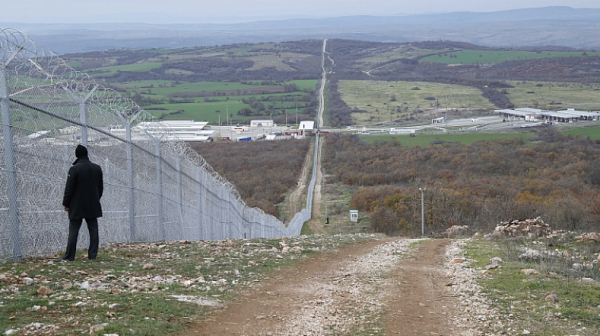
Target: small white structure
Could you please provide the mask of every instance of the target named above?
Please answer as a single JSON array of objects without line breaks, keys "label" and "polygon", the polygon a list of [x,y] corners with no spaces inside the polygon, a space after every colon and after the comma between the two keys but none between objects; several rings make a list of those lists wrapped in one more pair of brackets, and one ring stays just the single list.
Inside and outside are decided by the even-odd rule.
[{"label": "small white structure", "polygon": [[389,132],[390,135],[401,134],[415,134],[416,130],[414,129],[405,128],[401,128],[395,129],[397,128],[391,128]]},{"label": "small white structure", "polygon": [[81,131],[81,127],[79,126],[69,126],[59,129],[59,132],[62,134],[73,134],[78,133]]},{"label": "small white structure", "polygon": [[245,132],[247,131],[247,127],[241,126],[233,126],[235,127],[230,128],[234,131],[238,133]]},{"label": "small white structure", "polygon": [[312,134],[312,133],[314,130],[314,121],[301,121],[299,125],[299,127],[300,135],[304,136],[307,134]]},{"label": "small white structure", "polygon": [[41,131],[30,134],[27,137],[31,139],[36,139],[44,136],[50,133],[50,131],[46,130],[42,131]]},{"label": "small white structure", "polygon": [[441,118],[432,119],[432,124],[440,123],[444,123],[446,120],[446,118],[444,117],[439,117]]},{"label": "small white structure", "polygon": [[358,210],[351,210],[349,211],[350,221],[353,222],[358,222]]},{"label": "small white structure", "polygon": [[277,125],[275,125],[273,120],[251,120],[250,125],[252,127],[274,127]]}]

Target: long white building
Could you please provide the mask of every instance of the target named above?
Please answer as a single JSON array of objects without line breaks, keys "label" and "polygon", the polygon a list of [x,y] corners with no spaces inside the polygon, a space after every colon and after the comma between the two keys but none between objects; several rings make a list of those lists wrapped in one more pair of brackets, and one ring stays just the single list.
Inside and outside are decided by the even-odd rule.
[{"label": "long white building", "polygon": [[574,109],[570,109],[559,111],[553,111],[529,108],[518,108],[514,109],[504,109],[494,111],[502,117],[510,120],[521,119],[528,121],[549,121],[554,122],[569,123],[581,121],[595,121],[600,120],[600,113],[596,112],[580,111]]},{"label": "long white building", "polygon": [[[204,129],[208,123],[206,122],[196,122],[192,120],[167,120],[169,121],[153,122],[142,122],[132,128],[132,138],[146,138],[147,134],[154,135],[160,135],[161,140],[172,141],[201,142],[212,141],[214,137],[215,131]],[[126,133],[126,128],[117,127],[119,128],[111,128],[111,132],[124,138]]]}]

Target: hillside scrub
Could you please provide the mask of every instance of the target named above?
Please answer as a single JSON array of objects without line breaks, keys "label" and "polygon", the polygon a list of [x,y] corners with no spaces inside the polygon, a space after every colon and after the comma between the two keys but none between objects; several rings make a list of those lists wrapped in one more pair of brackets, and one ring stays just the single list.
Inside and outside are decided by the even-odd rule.
[{"label": "hillside scrub", "polygon": [[233,183],[248,206],[260,208],[268,214],[278,217],[276,205],[285,199],[285,195],[296,183],[310,144],[309,140],[291,140],[287,141],[269,141],[238,143],[193,143],[192,148],[198,152],[217,172]]},{"label": "hillside scrub", "polygon": [[563,135],[549,128],[538,133],[536,145],[525,145],[522,139],[479,140],[467,145],[444,142],[423,148],[405,148],[396,140],[378,142],[371,145],[354,136],[345,136],[334,134],[328,136],[324,153],[324,167],[339,181],[348,185],[365,186],[352,196],[352,208],[371,212],[371,225],[374,230],[391,234],[420,234],[421,204],[420,186],[425,188],[425,219],[428,232],[440,232],[453,225],[469,225],[473,228],[489,231],[501,221],[513,218],[532,218],[540,216],[555,229],[582,230],[589,228],[600,220],[600,141]]}]

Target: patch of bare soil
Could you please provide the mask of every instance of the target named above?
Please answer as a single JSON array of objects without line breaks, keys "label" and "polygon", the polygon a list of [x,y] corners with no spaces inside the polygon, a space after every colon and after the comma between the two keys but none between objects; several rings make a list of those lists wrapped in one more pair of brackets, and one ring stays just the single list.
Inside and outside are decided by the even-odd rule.
[{"label": "patch of bare soil", "polygon": [[447,240],[434,240],[424,244],[413,257],[401,262],[390,278],[391,282],[386,289],[387,294],[385,326],[386,335],[460,335],[458,328],[455,324],[450,323],[450,317],[457,314],[457,301],[446,288],[450,281],[445,274],[443,267],[445,248],[448,242]]},{"label": "patch of bare soil", "polygon": [[324,227],[322,223],[322,216],[320,210],[322,196],[321,192],[323,184],[323,176],[321,168],[321,161],[322,149],[324,140],[322,137],[319,143],[318,153],[317,170],[316,168],[317,173],[315,186],[314,190],[313,201],[313,219],[308,222],[309,227],[316,233],[321,234],[328,234]]},{"label": "patch of bare soil", "polygon": [[302,170],[301,175],[297,183],[297,186],[288,198],[289,212],[290,219],[298,212],[303,208],[302,199],[303,193],[307,186],[309,182],[308,178],[310,174],[311,168],[312,159],[314,151],[314,144],[311,144],[305,158],[304,163]]},{"label": "patch of bare soil", "polygon": [[443,264],[446,241],[438,240],[425,242],[411,257],[411,246],[416,240],[394,238],[363,243],[306,259],[298,265],[278,272],[260,286],[241,295],[238,301],[219,308],[186,331],[184,335],[259,335],[354,335],[358,334],[413,335],[471,335],[468,330],[449,322],[459,309],[459,302],[446,287],[448,280],[444,274]]}]

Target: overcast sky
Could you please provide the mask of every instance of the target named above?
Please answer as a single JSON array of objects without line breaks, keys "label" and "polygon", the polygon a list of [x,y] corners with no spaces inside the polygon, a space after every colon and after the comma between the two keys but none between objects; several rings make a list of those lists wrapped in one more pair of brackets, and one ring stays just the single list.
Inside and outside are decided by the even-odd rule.
[{"label": "overcast sky", "polygon": [[430,13],[464,11],[486,12],[520,8],[526,8],[552,6],[568,6],[576,8],[600,8],[600,1],[596,0],[207,0],[7,0],[3,0],[0,9],[0,22],[49,23],[137,22],[160,23],[206,23],[246,21],[257,19],[283,19],[295,17],[324,17],[362,14],[369,15],[391,15],[405,13]]}]

